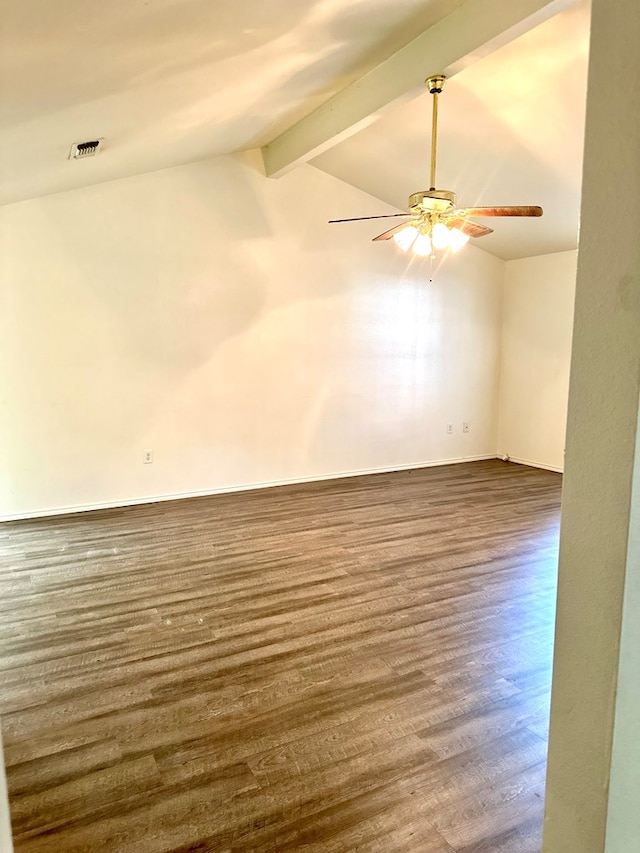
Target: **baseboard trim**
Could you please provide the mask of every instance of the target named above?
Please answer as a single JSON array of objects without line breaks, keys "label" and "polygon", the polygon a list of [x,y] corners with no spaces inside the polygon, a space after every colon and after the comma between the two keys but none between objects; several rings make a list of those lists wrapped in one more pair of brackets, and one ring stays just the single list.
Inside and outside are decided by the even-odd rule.
[{"label": "baseboard trim", "polygon": [[496,453],[436,460],[392,466],[357,470],[273,481],[251,483],[211,489],[159,495],[113,501],[43,509],[11,514],[0,515],[0,523],[61,515],[65,515],[131,506],[231,493],[330,480],[407,470],[442,466],[477,461],[496,459]]},{"label": "baseboard trim", "polygon": [[[533,461],[511,456],[509,456],[507,461],[526,466],[538,468],[558,473],[564,473],[563,468],[554,466],[539,462]],[[505,457],[498,457],[501,458]]]}]

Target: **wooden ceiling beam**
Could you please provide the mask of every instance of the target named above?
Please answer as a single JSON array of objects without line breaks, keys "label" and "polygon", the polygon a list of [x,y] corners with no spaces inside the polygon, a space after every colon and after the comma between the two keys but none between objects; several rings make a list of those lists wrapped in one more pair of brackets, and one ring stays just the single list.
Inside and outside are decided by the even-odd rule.
[{"label": "wooden ceiling beam", "polygon": [[441,72],[450,77],[570,6],[574,0],[465,0],[459,7],[345,89],[334,96],[262,148],[266,176],[276,177],[313,158],[376,121],[391,106],[410,99],[423,92],[425,78]]}]

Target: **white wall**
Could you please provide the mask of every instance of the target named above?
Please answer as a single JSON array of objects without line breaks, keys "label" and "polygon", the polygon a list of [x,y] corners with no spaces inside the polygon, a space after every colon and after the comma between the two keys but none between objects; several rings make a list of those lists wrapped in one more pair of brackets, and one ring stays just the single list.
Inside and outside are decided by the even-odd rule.
[{"label": "white wall", "polygon": [[4,760],[2,741],[2,734],[0,728],[0,850],[3,853],[12,853],[13,849],[10,815]]},{"label": "white wall", "polygon": [[[495,454],[503,262],[470,245],[449,260],[429,284],[429,260],[410,263],[392,244],[371,244],[376,224],[326,225],[327,218],[386,212],[379,201],[308,165],[276,181],[263,178],[256,154],[215,159],[11,205],[2,209],[0,344],[0,511],[5,517],[145,498]],[[141,463],[144,448],[155,451],[152,465]],[[471,422],[471,433],[462,435],[462,421]],[[454,435],[446,435],[447,422],[454,423]]]},{"label": "white wall", "polygon": [[559,574],[543,850],[548,853],[635,853],[640,849],[640,795],[638,706],[640,571],[640,248],[638,237],[640,230],[640,112],[638,106],[640,71],[640,4],[635,0],[593,0],[580,234],[560,547]]},{"label": "white wall", "polygon": [[636,439],[627,553],[627,567],[624,591],[617,690],[606,830],[606,853],[624,853],[636,849],[640,836],[640,734],[640,634],[640,520],[640,413],[636,425]]},{"label": "white wall", "polygon": [[571,251],[510,261],[505,264],[498,442],[499,456],[508,455],[512,460],[561,471],[563,467],[577,256],[576,251]]}]

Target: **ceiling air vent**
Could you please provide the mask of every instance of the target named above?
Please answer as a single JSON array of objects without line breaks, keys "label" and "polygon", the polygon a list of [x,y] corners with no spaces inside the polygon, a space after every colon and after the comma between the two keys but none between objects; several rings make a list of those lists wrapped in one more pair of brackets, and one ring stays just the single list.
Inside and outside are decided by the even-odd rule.
[{"label": "ceiling air vent", "polygon": [[73,144],[70,151],[69,159],[84,159],[96,155],[101,150],[103,141],[101,138]]}]

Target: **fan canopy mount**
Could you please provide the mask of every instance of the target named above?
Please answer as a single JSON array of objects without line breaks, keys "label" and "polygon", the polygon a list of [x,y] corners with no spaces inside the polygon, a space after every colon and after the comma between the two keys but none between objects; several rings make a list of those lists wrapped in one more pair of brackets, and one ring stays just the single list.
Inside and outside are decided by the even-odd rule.
[{"label": "fan canopy mount", "polygon": [[409,196],[408,205],[409,210],[416,215],[447,212],[456,207],[456,195],[453,191],[430,189],[416,192]]},{"label": "fan canopy mount", "polygon": [[425,84],[430,94],[440,94],[442,91],[447,78],[443,75],[435,75],[426,79]]}]

